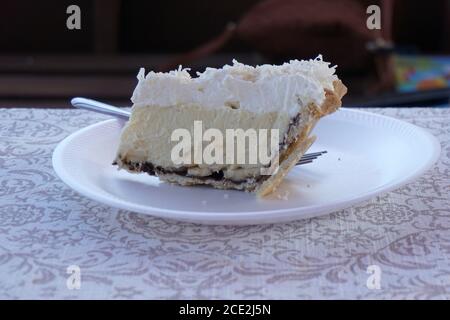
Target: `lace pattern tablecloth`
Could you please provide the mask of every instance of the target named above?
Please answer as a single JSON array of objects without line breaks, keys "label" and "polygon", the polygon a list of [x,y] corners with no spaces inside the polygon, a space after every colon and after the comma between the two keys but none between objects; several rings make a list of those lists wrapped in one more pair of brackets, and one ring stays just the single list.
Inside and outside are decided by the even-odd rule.
[{"label": "lace pattern tablecloth", "polygon": [[[372,109],[372,111],[403,119],[428,129],[441,140],[442,151],[440,159],[433,169],[419,179],[402,188],[345,210],[321,217],[292,223],[243,227],[221,226],[202,226],[165,220],[112,208],[88,199],[74,192],[58,179],[52,168],[51,157],[55,145],[70,133],[107,117],[78,110],[2,109],[0,115],[0,298],[241,298],[245,299],[276,298],[286,299],[309,298],[450,298],[450,109]],[[78,279],[77,265],[81,273]]]}]

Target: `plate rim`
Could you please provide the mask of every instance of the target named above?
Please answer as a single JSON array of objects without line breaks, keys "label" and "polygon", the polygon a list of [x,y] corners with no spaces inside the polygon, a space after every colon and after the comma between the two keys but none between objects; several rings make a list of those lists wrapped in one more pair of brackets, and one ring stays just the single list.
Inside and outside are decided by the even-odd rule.
[{"label": "plate rim", "polygon": [[[300,207],[277,209],[272,209],[264,211],[231,212],[225,211],[204,211],[198,212],[161,208],[138,204],[123,199],[92,192],[82,184],[71,178],[64,168],[60,160],[65,150],[70,144],[75,139],[96,127],[104,126],[109,123],[122,121],[114,118],[95,123],[74,132],[63,139],[55,148],[52,157],[52,165],[56,173],[63,182],[78,193],[91,199],[116,208],[151,215],[156,217],[202,223],[252,224],[271,223],[279,221],[291,221],[305,219],[314,216],[329,214],[362,202],[380,194],[383,194],[403,186],[416,179],[430,169],[439,159],[441,148],[439,140],[432,134],[428,130],[403,120],[371,112],[340,107],[340,111],[363,114],[367,116],[380,118],[386,121],[396,122],[421,133],[431,143],[433,152],[426,163],[404,179],[383,185],[369,191],[364,192],[359,195],[339,199],[327,204],[317,204]],[[239,221],[233,221],[238,217]]]}]

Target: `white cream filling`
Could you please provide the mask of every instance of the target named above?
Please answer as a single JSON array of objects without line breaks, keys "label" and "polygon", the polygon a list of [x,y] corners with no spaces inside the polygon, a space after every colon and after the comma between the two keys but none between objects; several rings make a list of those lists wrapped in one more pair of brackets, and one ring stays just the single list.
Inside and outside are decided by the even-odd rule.
[{"label": "white cream filling", "polygon": [[145,70],[141,69],[138,75],[139,82],[132,96],[132,101],[136,107],[154,106],[165,107],[187,104],[195,104],[209,108],[221,108],[225,106],[236,108],[256,113],[279,112],[285,113],[292,117],[298,113],[301,107],[311,103],[321,105],[325,98],[324,88],[333,90],[333,81],[337,80],[335,73],[335,66],[330,68],[329,63],[323,61],[321,55],[315,59],[298,61],[294,60],[282,65],[263,65],[255,67],[242,64],[234,60],[232,65],[225,65],[222,69],[208,68],[202,73],[198,73],[193,79],[185,68],[165,73],[159,73],[151,72],[145,75]]}]

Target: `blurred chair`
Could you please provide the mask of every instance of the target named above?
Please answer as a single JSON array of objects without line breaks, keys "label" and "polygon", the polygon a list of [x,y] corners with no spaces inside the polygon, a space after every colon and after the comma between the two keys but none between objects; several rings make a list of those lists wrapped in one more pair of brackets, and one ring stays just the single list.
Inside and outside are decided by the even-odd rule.
[{"label": "blurred chair", "polygon": [[[324,59],[332,62],[347,70],[374,70],[377,76],[376,86],[372,86],[373,92],[393,86],[392,60],[390,54],[392,47],[392,14],[393,6],[391,0],[371,1],[345,0],[265,0],[252,7],[236,24],[232,23],[228,24],[223,33],[195,49],[172,60],[160,66],[160,71],[166,71],[202,58],[220,50],[233,38],[239,39],[250,45],[259,52],[269,57],[274,61],[281,61],[294,58],[316,57],[318,53],[324,53]],[[371,4],[377,4],[381,6],[382,30],[369,30],[366,25],[367,14],[365,9]]]}]

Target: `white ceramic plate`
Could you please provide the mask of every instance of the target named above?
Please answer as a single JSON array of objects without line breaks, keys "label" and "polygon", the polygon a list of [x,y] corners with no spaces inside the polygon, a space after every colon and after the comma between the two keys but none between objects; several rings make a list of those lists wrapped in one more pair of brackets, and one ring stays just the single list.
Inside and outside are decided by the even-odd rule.
[{"label": "white ceramic plate", "polygon": [[206,187],[182,187],[160,182],[157,178],[142,174],[130,174],[111,165],[116,151],[123,122],[115,119],[95,124],[75,132],[60,143],[53,153],[53,166],[60,178],[73,189],[86,196],[114,207],[155,216],[207,224],[255,224],[296,220],[325,214],[344,208],[405,184],[426,171],[438,158],[441,146],[432,135],[417,126],[391,118],[370,113],[343,109],[322,119],[314,130],[318,138],[308,152],[324,150],[329,151],[311,164],[298,166],[291,171],[275,193],[264,199],[258,199],[252,194],[238,191],[213,189]]}]

